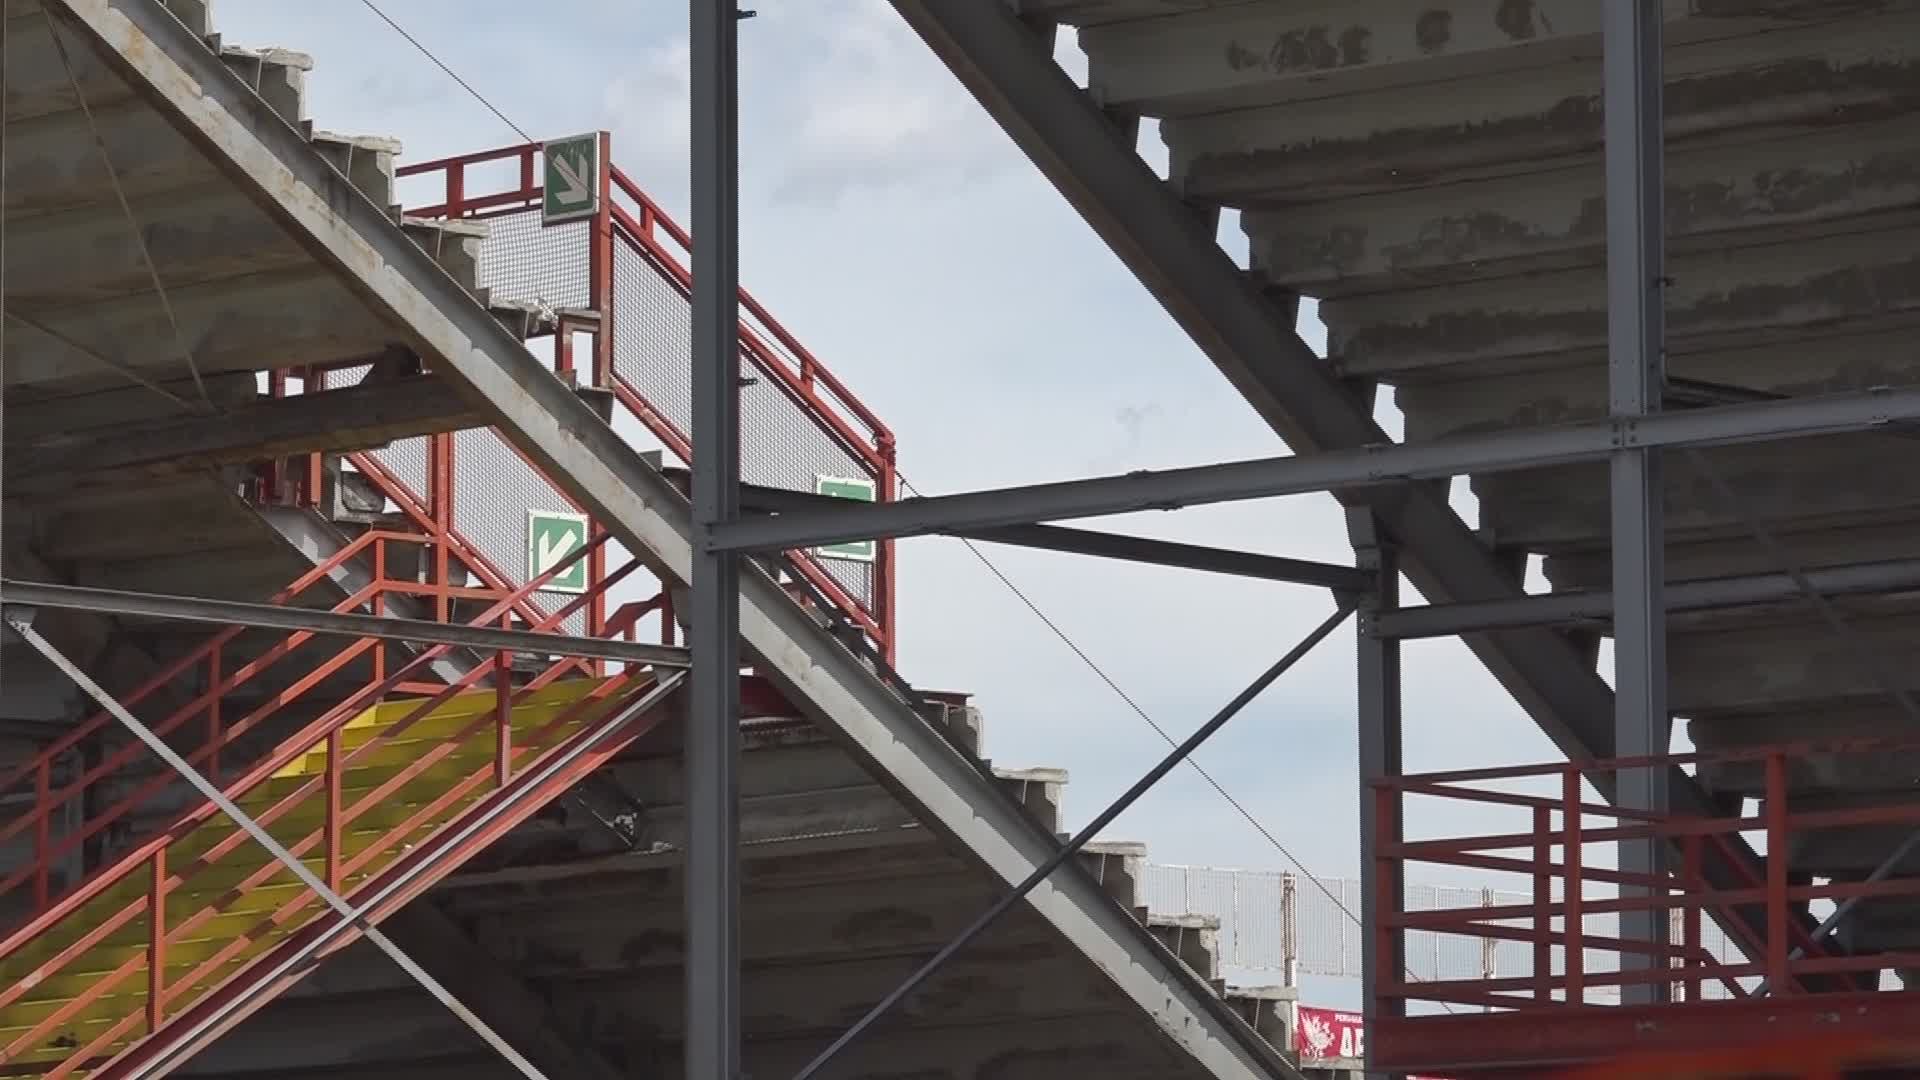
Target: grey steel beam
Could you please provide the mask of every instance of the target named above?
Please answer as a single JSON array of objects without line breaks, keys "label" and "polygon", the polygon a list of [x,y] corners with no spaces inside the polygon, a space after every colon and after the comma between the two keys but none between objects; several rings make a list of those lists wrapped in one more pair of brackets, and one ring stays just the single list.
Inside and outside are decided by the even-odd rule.
[{"label": "grey steel beam", "polygon": [[[862,1017],[795,1075],[794,1080],[811,1080],[843,1050],[934,973],[1063,866],[1129,808],[1330,635],[1353,612],[1355,600],[1341,600],[1335,611],[1198,728],[1161,758],[1158,763],[1090,821],[1014,889],[1004,895],[871,1008]],[[1288,1066],[1283,1075],[1297,1079],[1302,1074]]]},{"label": "grey steel beam", "polygon": [[[1120,132],[1054,61],[1050,50],[1003,4],[961,0],[892,0],[897,10],[1279,436],[1302,454],[1380,446],[1390,441],[1373,419],[1372,396],[1335,377],[1297,334],[1292,307],[1271,300],[1243,273]],[[1550,630],[1524,629],[1467,635],[1465,642],[1561,750],[1574,758],[1607,757],[1613,749],[1612,693],[1576,644]],[[1524,595],[1520,575],[1489,551],[1445,501],[1445,492],[1425,485],[1377,486],[1334,491],[1348,505],[1369,505],[1400,546],[1404,574],[1431,603],[1509,600]],[[1717,883],[1731,887],[1759,862],[1743,845],[1737,869],[1711,859],[1705,871]],[[1675,801],[1708,813],[1711,803],[1689,780],[1674,789]],[[1762,910],[1749,908],[1742,919],[1764,934]]]},{"label": "grey steel beam", "polygon": [[1365,587],[1365,575],[1352,567],[1329,563],[1050,525],[1023,525],[963,532],[959,535],[979,541],[1218,574],[1322,587],[1339,592],[1357,592]]},{"label": "grey steel beam", "polygon": [[[1058,526],[1026,525],[960,531],[951,535],[984,542],[1281,582],[1318,586],[1341,592],[1358,592],[1370,587],[1371,577],[1351,566]],[[741,510],[748,512],[785,512],[838,506],[844,501],[815,493],[755,485],[740,486]],[[668,476],[684,476],[685,470],[663,469]]]},{"label": "grey steel beam", "polygon": [[740,1015],[738,761],[742,744],[738,722],[740,561],[733,553],[711,549],[710,536],[737,515],[739,478],[737,17],[734,0],[690,0],[691,197],[693,228],[691,319],[692,437],[699,449],[692,462],[692,534],[695,544],[688,623],[693,669],[685,758],[687,854],[683,885],[687,933],[684,1067],[687,1080],[737,1080],[743,1043]]},{"label": "grey steel beam", "polygon": [[1541,427],[1450,437],[1412,444],[1381,442],[1354,448],[901,500],[886,504],[847,503],[843,506],[745,518],[715,532],[715,545],[729,551],[781,550],[879,538],[969,531],[1046,521],[1105,516],[1328,491],[1354,499],[1354,489],[1607,460],[1619,451],[1735,444],[1842,433],[1920,419],[1920,388],[1889,388]]},{"label": "grey steel beam", "polygon": [[[1642,424],[1659,409],[1664,388],[1664,191],[1662,9],[1659,0],[1616,0],[1603,6],[1603,77],[1610,415],[1619,424]],[[1659,450],[1623,445],[1610,455],[1611,554],[1615,675],[1615,753],[1634,758],[1668,753],[1671,721],[1667,701],[1664,492]],[[1621,771],[1615,803],[1624,808],[1662,814],[1667,810],[1666,769],[1651,767]],[[1617,866],[1624,872],[1652,876],[1663,872],[1665,844],[1654,837],[1619,842]],[[1622,912],[1619,931],[1622,940],[1664,944],[1669,930],[1664,909]],[[1647,1004],[1665,998],[1668,984],[1643,983],[1622,987],[1624,1004]],[[1665,965],[1664,955],[1622,951],[1623,969]],[[1622,896],[1651,896],[1647,887],[1622,886]]]},{"label": "grey steel beam", "polygon": [[[1361,599],[1357,629],[1356,686],[1359,781],[1363,1013],[1368,1023],[1405,1014],[1405,1000],[1382,1001],[1377,988],[1384,982],[1398,981],[1407,969],[1404,932],[1396,931],[1386,938],[1385,956],[1379,931],[1384,919],[1405,900],[1404,864],[1396,860],[1383,864],[1376,856],[1380,842],[1397,843],[1404,837],[1403,800],[1396,792],[1390,807],[1382,808],[1372,783],[1403,776],[1402,684],[1401,641],[1378,634],[1378,618],[1398,607],[1401,575],[1393,542],[1381,532],[1370,511],[1348,510],[1348,529],[1359,564],[1373,575],[1374,582]],[[1369,1071],[1369,1078],[1387,1075]]]},{"label": "grey steel beam", "polygon": [[[502,432],[672,588],[687,586],[694,556],[686,499],[385,216],[331,167],[191,33],[157,5],[110,0],[52,0],[130,83],[308,249],[342,275],[439,376],[456,380],[488,404]],[[740,623],[746,655],[792,702],[888,784],[920,820],[1009,886],[1024,879],[1059,846],[959,752],[758,569],[742,568]],[[1074,949],[1085,955],[1167,1040],[1220,1080],[1263,1080],[1284,1072],[1284,1059],[1217,998],[1204,980],[1171,956],[1085,874],[1067,866],[1036,888],[1029,903]]]},{"label": "grey steel beam", "polygon": [[[1442,637],[1483,630],[1611,622],[1614,598],[1608,590],[1582,590],[1524,596],[1513,600],[1407,607],[1376,617],[1380,634],[1403,639]],[[1664,589],[1665,609],[1670,613],[1776,603],[1802,598],[1804,592],[1790,573],[1780,572],[1669,582]],[[1920,589],[1920,561],[1911,558],[1806,570],[1807,581],[1823,596],[1862,595]]]},{"label": "grey steel beam", "polygon": [[7,446],[6,477],[9,491],[42,490],[70,484],[75,474],[134,468],[175,471],[241,463],[313,452],[341,452],[382,446],[397,439],[487,425],[489,417],[446,381],[428,376],[370,382],[348,388],[259,402],[216,416],[172,417],[152,423],[119,425],[99,431],[46,436],[25,445]]},{"label": "grey steel beam", "polygon": [[219,625],[240,625],[265,629],[465,647],[483,651],[507,651],[525,654],[589,658],[682,669],[691,665],[687,649],[575,636],[460,625],[396,617],[322,611],[293,607],[12,580],[0,580],[0,592],[7,606],[44,608]]}]

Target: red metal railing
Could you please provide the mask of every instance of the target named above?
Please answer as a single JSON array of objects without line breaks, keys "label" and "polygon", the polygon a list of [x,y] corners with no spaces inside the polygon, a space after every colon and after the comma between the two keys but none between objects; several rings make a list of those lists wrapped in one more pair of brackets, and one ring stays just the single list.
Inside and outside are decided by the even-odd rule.
[{"label": "red metal railing", "polygon": [[[1807,905],[1920,896],[1920,879],[1896,873],[1872,880],[1827,880],[1789,873],[1788,854],[1817,831],[1886,827],[1920,829],[1920,804],[1890,800],[1882,805],[1827,807],[1794,804],[1835,762],[1920,751],[1920,742],[1878,739],[1817,742],[1735,751],[1457,771],[1378,780],[1371,790],[1380,827],[1374,855],[1381,916],[1373,930],[1379,955],[1390,955],[1399,934],[1414,930],[1526,946],[1531,963],[1524,972],[1476,979],[1383,981],[1373,989],[1381,1021],[1372,1044],[1394,1068],[1449,1068],[1509,1061],[1515,1032],[1552,1032],[1564,1047],[1609,1045],[1597,1033],[1625,1012],[1671,1031],[1679,1027],[1673,1010],[1698,1010],[1701,1017],[1781,1016],[1797,1008],[1835,1009],[1836,994],[1810,992],[1813,981],[1920,966],[1920,952],[1847,954],[1812,939],[1803,917]],[[1692,768],[1714,783],[1760,800],[1758,812],[1654,813],[1625,810],[1586,799],[1581,782],[1645,768]],[[1530,903],[1413,911],[1390,886],[1414,863],[1513,873],[1533,882]],[[1675,853],[1671,873],[1654,877],[1594,865],[1589,848],[1649,837]],[[1508,827],[1465,835],[1402,837],[1408,822],[1448,820],[1435,803],[1471,806],[1478,820],[1499,821]],[[1701,872],[1710,852],[1752,842],[1770,855],[1744,881],[1714,883]],[[1633,912],[1658,912],[1677,930],[1657,942],[1629,941],[1594,929],[1590,922]],[[1651,984],[1662,989],[1663,1005],[1607,1007],[1597,997],[1602,990]],[[1702,945],[1703,919],[1719,921],[1742,955],[1716,955]],[[1475,1014],[1405,1016],[1421,1007],[1470,1006]],[[1735,910],[1764,911],[1764,937],[1756,937]],[[1426,800],[1419,813],[1409,814],[1409,800]],[[1839,994],[1881,1000],[1901,995]]]},{"label": "red metal railing", "polygon": [[[341,456],[354,470],[371,481],[432,544],[426,583],[431,588],[421,593],[431,601],[435,620],[446,621],[456,600],[493,600],[515,590],[514,576],[485,553],[482,546],[455,525],[455,506],[462,494],[454,473],[454,434],[442,433],[428,437],[427,468],[422,491],[400,477],[373,452],[353,452]],[[325,455],[308,453],[289,460],[264,463],[259,469],[254,497],[260,504],[314,508],[322,505]],[[325,391],[338,377],[336,372],[309,367],[296,373],[281,370],[269,375],[269,394],[274,397]],[[583,613],[587,636],[602,636],[608,597],[598,592]],[[539,621],[546,609],[540,597],[531,595],[516,604],[515,615],[528,622]],[[590,585],[606,575],[607,552],[603,545],[589,555],[587,579]],[[552,500],[579,510],[557,486],[549,485]],[[538,469],[504,439],[499,444],[537,473]],[[674,630],[669,621],[662,626],[663,641],[670,642]],[[488,498],[492,493],[469,493],[468,498]],[[481,583],[476,588],[461,584],[471,579]]]},{"label": "red metal railing", "polygon": [[[224,724],[218,705],[225,695],[292,655],[314,635],[295,632],[229,673],[219,672],[220,657],[241,631],[225,629],[125,697],[131,707],[205,663],[208,689],[152,727],[177,743],[196,721],[205,721],[204,737],[186,756],[238,800],[303,754],[326,753],[325,775],[310,777],[257,815],[267,827],[299,808],[320,803],[319,824],[287,845],[297,856],[323,850],[326,881],[337,889],[489,782],[502,789],[544,753],[546,739],[589,708],[611,705],[643,691],[651,680],[630,667],[597,683],[593,690],[516,746],[510,718],[514,705],[563,676],[583,674],[582,661],[561,658],[518,686],[500,676],[511,671],[511,654],[498,653],[450,681],[432,682],[433,663],[453,651],[448,645],[425,647],[389,672],[380,641],[356,638],[251,713]],[[0,829],[0,837],[34,834],[32,860],[0,882],[0,897],[30,885],[33,891],[30,917],[0,938],[0,963],[122,884],[146,877],[140,895],[108,913],[86,910],[89,923],[74,940],[0,991],[1,1011],[144,915],[148,945],[0,1049],[1,1064],[39,1047],[51,1032],[147,972],[146,1002],[67,1057],[50,1075],[66,1075],[145,1022],[152,1031],[211,985],[210,978],[244,953],[260,934],[286,924],[318,898],[307,891],[278,906],[264,922],[232,937],[182,977],[168,979],[167,951],[284,869],[270,862],[189,913],[167,904],[191,879],[252,842],[239,830],[191,858],[168,859],[178,842],[219,813],[211,803],[198,802],[148,839],[128,846],[57,896],[50,885],[57,864],[108,828],[124,823],[175,781],[168,775],[134,774],[133,792],[55,838],[50,824],[57,809],[138,757],[138,744],[126,744],[64,785],[52,780],[60,758],[113,723],[99,713],[0,779],[0,792],[31,780],[38,797],[33,807]],[[415,758],[354,802],[342,800],[344,771],[392,743],[442,703],[493,676],[497,706]],[[490,727],[494,733],[492,761],[446,781],[434,798],[351,854],[342,841],[356,821]],[[222,776],[221,753],[270,720],[304,704],[313,690],[372,648],[372,678],[331,705],[315,703],[319,714],[229,779]],[[378,566],[385,545],[423,543],[417,535],[371,531],[275,597],[274,603],[291,604],[345,562],[371,550]],[[421,694],[408,714],[350,751],[341,742],[344,725],[392,694]],[[468,624],[510,626],[528,594],[605,543],[603,537],[490,605]],[[632,560],[565,607],[526,628],[550,633],[640,567]],[[384,593],[418,595],[435,587],[377,577],[374,582],[332,606],[334,611],[357,611]],[[662,601],[658,598],[622,608],[623,634]]]},{"label": "red metal railing", "polygon": [[[690,237],[624,173],[610,165],[609,140],[602,135],[601,211],[588,228],[587,274],[591,313],[564,313],[553,359],[557,373],[582,378],[572,341],[576,330],[593,335],[592,360],[584,381],[611,392],[625,410],[684,463],[691,460],[690,434],[615,365],[615,339],[621,328],[613,317],[615,248],[639,257],[684,299],[690,297]],[[803,414],[820,435],[853,460],[872,483],[880,502],[897,498],[896,445],[891,430],[749,293],[741,290],[741,356]],[[521,145],[402,167],[401,178],[440,176],[437,201],[410,211],[417,217],[480,220],[538,212],[544,192],[539,183],[536,145]],[[789,552],[790,567],[891,660],[894,656],[896,577],[893,543],[878,543],[868,597],[855,596],[813,552]]]},{"label": "red metal railing", "polygon": [[[242,663],[229,665],[243,626],[222,629],[124,696],[124,704],[137,709],[167,687],[196,682],[206,688],[152,726],[159,736],[193,745],[183,756],[218,782],[235,766],[235,743],[317,698],[316,691],[363,657],[372,673],[370,682],[324,715],[356,712],[385,693],[441,693],[447,686],[422,675],[423,665],[446,654],[444,645],[425,650],[391,674],[387,652],[377,639],[355,639],[323,658],[298,654],[317,639],[309,632],[293,632]],[[31,888],[31,911],[47,913],[74,895],[57,893],[51,885],[62,865],[95,840],[129,825],[174,780],[162,773],[132,775],[132,792],[55,833],[61,811],[110,779],[126,781],[125,767],[145,759],[139,744],[124,742],[64,782],[55,782],[62,760],[81,746],[118,730],[112,718],[102,711],[91,716],[32,757],[0,775],[0,793],[32,786],[36,798],[30,808],[0,826],[0,844],[32,834],[32,858],[0,879],[0,902]],[[376,570],[372,581],[330,606],[336,613],[378,608],[385,597],[453,595],[493,601],[474,625],[518,625],[549,631],[640,568],[635,560],[608,575],[562,611],[527,622],[516,615],[532,592],[555,571],[497,597],[488,590],[453,588],[384,576],[391,546],[431,544],[429,537],[375,529],[363,534],[270,600],[274,604],[300,603],[340,567],[370,555]],[[230,716],[229,696],[273,671],[298,667],[299,676],[237,719]],[[629,635],[641,617],[662,610],[662,596],[624,608],[622,634]],[[498,662],[512,658],[503,653],[471,669],[456,686],[470,685],[497,672]],[[587,660],[560,659],[546,678],[595,673]],[[559,565],[561,570],[606,543],[603,536]],[[84,891],[111,867],[88,876],[73,892]]]}]

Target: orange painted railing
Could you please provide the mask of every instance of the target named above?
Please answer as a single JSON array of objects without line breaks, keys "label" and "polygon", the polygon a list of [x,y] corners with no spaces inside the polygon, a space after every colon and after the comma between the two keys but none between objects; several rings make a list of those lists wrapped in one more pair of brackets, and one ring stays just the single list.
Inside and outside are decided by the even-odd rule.
[{"label": "orange painted railing", "polygon": [[[1399,934],[1417,929],[1499,946],[1520,943],[1531,962],[1478,979],[1384,981],[1373,988],[1379,1022],[1371,1044],[1393,1068],[1466,1070],[1538,1063],[1532,1052],[1601,1062],[1636,1044],[1687,1031],[1685,1047],[1763,1037],[1780,1038],[1841,1021],[1876,1038],[1920,1017],[1920,994],[1874,991],[1881,971],[1920,967],[1920,951],[1844,952],[1831,937],[1814,938],[1807,919],[1809,906],[1920,897],[1920,880],[1905,866],[1827,878],[1791,872],[1789,856],[1815,833],[1879,828],[1896,837],[1920,829],[1920,803],[1890,799],[1877,805],[1809,805],[1802,797],[1834,768],[1854,762],[1885,766],[1886,755],[1920,756],[1920,742],[1909,738],[1818,741],[1731,751],[1453,771],[1379,780],[1371,788],[1380,832],[1374,837],[1378,919],[1372,930],[1379,955],[1390,955]],[[1413,863],[1511,873],[1533,882],[1530,903],[1410,911],[1391,886]],[[1757,812],[1745,812],[1740,799],[1696,813],[1623,810],[1585,796],[1582,779],[1600,782],[1640,769],[1694,771],[1697,781],[1759,801]],[[1653,876],[1593,865],[1593,846],[1647,838],[1671,853],[1669,872]],[[1769,854],[1738,881],[1710,881],[1702,870],[1709,856],[1747,843]],[[1595,931],[1592,920],[1649,911],[1667,932],[1648,942]],[[1405,835],[1419,823],[1457,821],[1442,805],[1471,807],[1480,827],[1470,833],[1426,825],[1442,835]],[[1709,918],[1719,923],[1736,949],[1717,956],[1703,945],[1702,926]],[[1653,1004],[1609,1004],[1603,995],[1634,986],[1655,988]],[[1465,1005],[1472,1013],[1438,1015]]]},{"label": "orange painted railing", "polygon": [[[1526,875],[1535,883],[1531,904],[1404,912],[1396,902],[1378,933],[1417,929],[1497,941],[1522,941],[1534,946],[1534,970],[1527,976],[1388,984],[1386,997],[1512,1009],[1584,999],[1584,991],[1603,986],[1670,984],[1697,1000],[1706,982],[1720,983],[1734,997],[1745,996],[1739,980],[1767,979],[1776,994],[1800,993],[1805,977],[1875,971],[1920,957],[1837,955],[1811,938],[1796,912],[1809,902],[1920,895],[1920,879],[1790,884],[1786,858],[1771,858],[1743,884],[1715,887],[1701,875],[1705,853],[1748,837],[1761,837],[1767,852],[1784,852],[1808,831],[1884,825],[1920,827],[1920,804],[1904,803],[1836,809],[1798,809],[1789,804],[1789,769],[1811,758],[1839,759],[1920,748],[1890,740],[1857,740],[1720,752],[1456,771],[1377,781],[1373,790],[1383,821],[1400,821],[1408,796],[1503,808],[1524,815],[1513,830],[1436,838],[1378,837],[1377,860],[1391,874],[1411,862]],[[1583,798],[1581,780],[1644,768],[1668,769],[1688,766],[1751,769],[1763,811],[1755,814],[1695,815],[1627,810]],[[1673,873],[1657,877],[1592,866],[1584,858],[1588,846],[1645,838],[1661,839],[1680,853]],[[1645,911],[1678,914],[1681,941],[1648,945],[1587,933],[1582,918]],[[1700,944],[1701,918],[1719,917],[1749,960],[1708,956]],[[1656,956],[1653,969],[1590,971],[1585,959],[1592,952]],[[1766,914],[1767,938],[1755,939],[1730,912],[1739,907],[1762,907]],[[1555,795],[1517,793],[1510,788],[1530,780],[1547,780]],[[1628,887],[1624,896],[1591,897],[1593,885]],[[1553,947],[1563,952],[1561,971],[1541,962]]]},{"label": "orange painted railing", "polygon": [[[223,628],[124,696],[124,704],[136,710],[158,692],[202,672],[205,689],[152,726],[156,733],[176,742],[191,740],[195,745],[183,756],[219,783],[233,766],[234,744],[293,707],[307,702],[314,691],[364,655],[371,666],[373,681],[324,715],[349,716],[389,693],[442,693],[450,688],[422,676],[423,666],[449,652],[444,645],[426,649],[389,674],[386,651],[378,639],[354,639],[316,663],[301,657],[298,677],[242,716],[230,717],[229,696],[278,666],[292,667],[291,657],[316,637],[308,631],[293,632],[242,664],[227,666],[234,642],[244,627]],[[61,761],[83,745],[118,729],[115,720],[99,711],[0,777],[0,794],[31,786],[36,798],[30,808],[0,826],[0,844],[31,834],[32,857],[0,880],[0,901],[31,888],[30,910],[43,915],[82,894],[90,894],[111,866],[98,869],[67,894],[57,894],[51,885],[60,868],[117,827],[125,829],[174,779],[162,773],[136,773],[132,792],[55,833],[61,811],[146,756],[141,746],[128,740],[63,783],[55,783]],[[294,604],[348,562],[370,556],[375,568],[373,580],[330,607],[338,613],[380,608],[382,599],[395,596],[475,595],[496,601],[471,625],[510,625],[537,585],[604,545],[602,536],[533,582],[494,598],[484,590],[454,589],[384,576],[388,546],[430,544],[429,537],[375,529],[364,534],[273,597],[271,604]],[[528,623],[534,630],[551,631],[640,568],[632,560],[560,611]],[[450,689],[469,686],[495,672],[505,653],[475,667]],[[568,673],[595,674],[591,661],[565,658],[553,666],[549,679]],[[663,596],[634,607],[627,626],[664,605]],[[17,934],[0,940],[2,958]]]},{"label": "orange painted railing", "polygon": [[[429,645],[389,672],[378,639],[356,639],[258,708],[231,723],[222,723],[219,701],[314,637],[303,630],[223,676],[211,675],[209,690],[152,726],[157,735],[178,737],[196,718],[206,722],[205,738],[186,758],[210,774],[230,798],[239,799],[299,757],[324,748],[327,770],[286,793],[257,817],[266,826],[314,799],[324,800],[319,825],[289,848],[302,857],[324,844],[325,878],[334,888],[483,785],[506,786],[537,755],[532,747],[514,745],[509,718],[515,704],[563,676],[585,674],[582,661],[562,658],[520,685],[496,677],[498,704],[352,803],[342,802],[343,772],[391,743],[438,706],[489,677],[511,672],[511,654],[497,653],[450,682],[428,682],[433,663],[453,651],[450,645]],[[0,1064],[13,1058],[144,970],[149,978],[145,1005],[77,1051],[53,1076],[78,1066],[143,1022],[154,1030],[210,976],[240,953],[266,924],[235,936],[184,977],[162,986],[168,949],[283,868],[270,862],[199,911],[186,916],[165,908],[167,897],[198,873],[252,840],[239,830],[190,860],[169,861],[172,846],[219,813],[211,803],[199,802],[152,837],[123,849],[58,897],[49,888],[54,865],[107,828],[124,822],[148,799],[176,781],[166,774],[137,778],[135,791],[55,840],[49,825],[55,810],[141,753],[131,742],[67,784],[55,787],[52,778],[57,759],[114,722],[100,713],[5,776],[0,791],[31,779],[38,797],[33,808],[0,830],[5,838],[33,830],[33,859],[0,883],[0,895],[32,882],[33,914],[0,938],[1,962],[82,907],[126,881],[146,879],[145,895],[122,906],[0,993],[1,1010],[109,937],[143,916],[150,938],[146,951],[100,979],[0,1050]],[[350,857],[342,852],[342,838],[355,821],[490,726],[496,731],[493,760],[447,786],[439,795]],[[370,649],[374,649],[372,681],[357,688],[232,777],[222,777],[219,754]],[[607,679],[526,740],[536,745],[587,708],[642,692],[651,679],[631,667]],[[422,694],[407,716],[351,751],[342,747],[343,726],[390,695]],[[131,707],[204,662],[217,674],[220,654],[241,631],[229,627],[125,697]],[[274,603],[290,604],[342,562],[388,544],[422,542],[416,535],[371,531],[275,597]],[[605,542],[602,538],[491,605],[467,625],[513,625],[513,610],[533,591]],[[548,633],[639,567],[631,561],[570,604],[525,629]],[[356,611],[384,592],[420,595],[419,583],[378,579],[332,607],[336,611]],[[266,925],[282,925],[319,898],[309,892],[276,910]],[[658,598],[623,608],[627,627],[658,604]]]}]

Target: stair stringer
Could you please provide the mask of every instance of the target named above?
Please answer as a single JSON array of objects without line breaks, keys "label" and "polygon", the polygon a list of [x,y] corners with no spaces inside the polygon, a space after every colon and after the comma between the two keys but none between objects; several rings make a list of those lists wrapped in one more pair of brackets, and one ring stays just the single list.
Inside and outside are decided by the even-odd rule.
[{"label": "stair stringer", "polygon": [[[321,962],[364,936],[364,926],[379,924],[600,768],[672,715],[680,695],[659,699],[657,687],[640,690],[638,699],[620,706],[525,766],[514,779],[446,823],[427,841],[342,897],[363,914],[363,921],[340,929],[337,917],[317,911],[304,928],[246,965],[193,1005],[85,1075],[91,1080],[128,1080],[135,1077],[159,1077],[263,1007],[317,968]],[[545,766],[585,747],[557,770]]]},{"label": "stair stringer", "polygon": [[[402,231],[381,207],[346,191],[313,147],[219,63],[204,42],[159,9],[107,0],[65,0],[78,23],[154,105],[190,134],[219,167],[275,213],[311,251],[399,329],[435,370],[457,381],[495,412],[501,431],[670,587],[687,585],[694,553],[687,500]],[[805,714],[835,736],[918,816],[1003,882],[1019,882],[1059,851],[1059,839],[1036,828],[1025,810],[999,790],[993,778],[924,721],[911,703],[817,625],[769,576],[750,564],[741,575],[740,627],[747,657]],[[1299,1074],[1216,995],[1206,981],[1175,959],[1076,865],[1056,872],[1034,890],[1029,902],[1067,942],[1097,965],[1171,1043],[1220,1080],[1259,1080]]]}]

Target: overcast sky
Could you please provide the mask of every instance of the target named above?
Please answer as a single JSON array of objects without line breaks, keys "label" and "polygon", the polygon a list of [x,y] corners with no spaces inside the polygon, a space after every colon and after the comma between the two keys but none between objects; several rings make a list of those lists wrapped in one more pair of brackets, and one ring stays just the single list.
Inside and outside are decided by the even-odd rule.
[{"label": "overcast sky", "polygon": [[[925,493],[1277,454],[1284,447],[1023,156],[881,0],[765,0],[742,28],[742,281],[898,432],[903,473]],[[608,127],[619,163],[683,221],[688,202],[685,3],[561,0],[537,16],[503,0],[385,0],[384,7],[536,139]],[[928,538],[903,544],[900,668],[917,686],[972,691],[986,712],[988,751],[998,764],[1066,767],[1070,823],[1082,822],[1163,754],[1166,745],[957,542]],[[1203,720],[1331,610],[1329,598],[1312,590],[1004,549],[987,554],[1151,714],[1179,734]],[[1202,751],[1198,759],[1316,874],[1358,872],[1352,633],[1343,629]],[[398,137],[413,160],[513,143],[517,136],[359,4],[252,0],[219,5],[217,20],[229,43],[293,47],[314,55],[309,111],[323,130]],[[1408,764],[1413,769],[1550,759],[1554,751],[1462,646],[1436,642],[1411,649],[1407,662]],[[1285,869],[1287,860],[1191,772],[1178,771],[1110,833],[1149,842],[1156,862]],[[1305,497],[1106,522],[1139,533],[1318,559],[1351,559],[1334,501]],[[1221,237],[1240,258],[1238,225],[1229,215]],[[1078,73],[1085,66],[1067,37],[1061,56]],[[1141,144],[1164,165],[1151,124]],[[1309,311],[1303,331],[1319,347],[1324,341]]]}]

